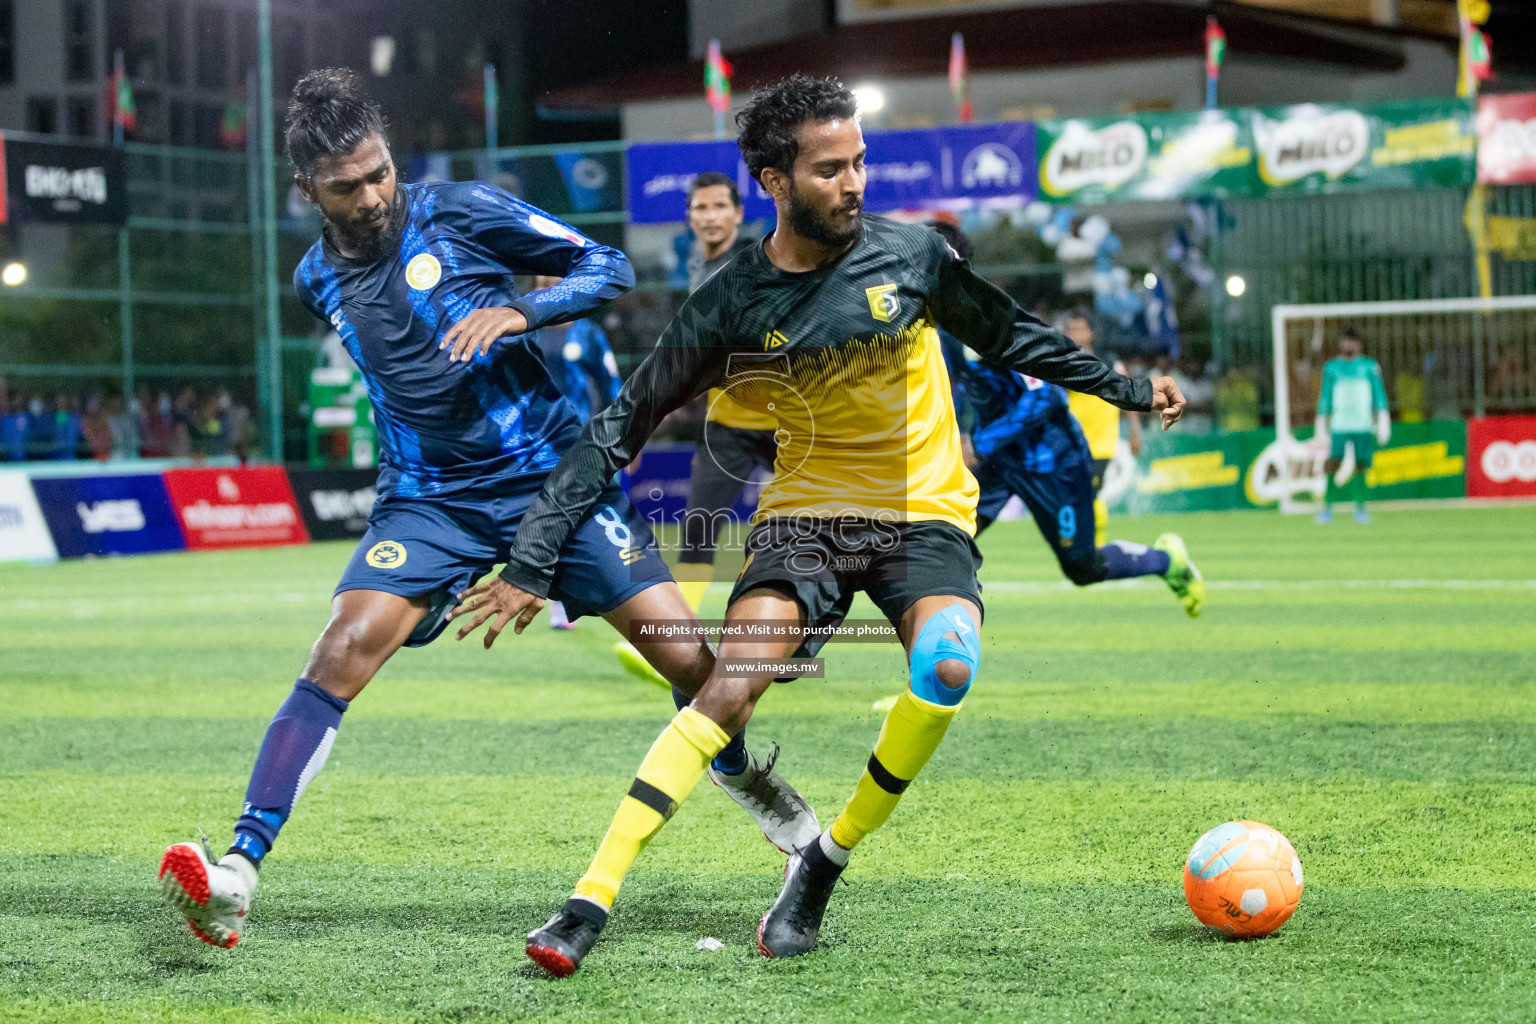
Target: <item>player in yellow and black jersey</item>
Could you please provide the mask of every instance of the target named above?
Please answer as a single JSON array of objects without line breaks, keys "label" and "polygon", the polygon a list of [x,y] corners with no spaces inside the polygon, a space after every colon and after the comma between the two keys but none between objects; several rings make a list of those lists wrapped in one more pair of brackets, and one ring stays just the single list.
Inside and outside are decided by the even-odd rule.
[{"label": "player in yellow and black jersey", "polygon": [[[941,740],[978,668],[982,611],[973,533],[978,487],[964,463],[936,326],[940,324],[987,360],[1136,410],[1162,410],[1165,426],[1178,419],[1184,400],[1168,378],[1137,381],[1116,373],[1017,307],[926,228],[863,217],[864,149],[853,96],[838,81],[795,75],[758,92],[737,119],[744,162],[777,204],[777,229],[759,246],[740,255],[689,298],[652,353],[562,460],[524,522],[502,576],[473,587],[453,615],[470,617],[460,636],[491,620],[487,643],[513,619],[520,633],[541,606],[561,546],[618,469],[632,459],[664,415],[716,385],[747,407],[773,413],[780,430],[774,478],[763,493],[748,541],[748,560],[731,597],[716,668],[691,705],[682,709],[647,754],[592,863],[570,900],[528,939],[527,953],[554,975],[573,973],[598,937],[625,872],[731,737],[742,729],[776,673],[730,661],[779,659],[818,646],[803,631],[841,619],[859,589],[894,623],[909,658],[910,684],[891,710],[851,799],[831,827],[792,854],[781,894],[758,928],[759,947],[769,957],[796,956],[814,947],[830,893],[855,844],[882,824]],[[781,628],[768,636],[735,625]]]}]

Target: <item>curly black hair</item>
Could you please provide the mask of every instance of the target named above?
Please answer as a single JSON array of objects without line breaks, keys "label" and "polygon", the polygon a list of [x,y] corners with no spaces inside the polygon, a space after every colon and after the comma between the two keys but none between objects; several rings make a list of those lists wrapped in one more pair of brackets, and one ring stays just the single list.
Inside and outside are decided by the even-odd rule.
[{"label": "curly black hair", "polygon": [[853,93],[837,78],[818,78],[797,72],[754,92],[748,104],[734,117],[739,131],[738,146],[751,175],[760,182],[762,170],[772,167],[786,174],[790,174],[799,150],[797,128],[806,123],[856,117],[857,105]]},{"label": "curly black hair", "polygon": [[388,123],[379,105],[365,95],[361,80],[355,72],[344,68],[325,68],[311,71],[302,76],[293,89],[284,124],[284,138],[288,159],[300,174],[307,178],[314,172],[316,163],[321,157],[350,153],[372,135],[386,135]]}]

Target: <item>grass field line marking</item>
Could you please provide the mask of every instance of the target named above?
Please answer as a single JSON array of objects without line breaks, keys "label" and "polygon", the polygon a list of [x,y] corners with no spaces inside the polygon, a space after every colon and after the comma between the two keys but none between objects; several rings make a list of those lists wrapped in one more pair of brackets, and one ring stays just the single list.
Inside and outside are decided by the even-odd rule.
[{"label": "grass field line marking", "polygon": [[[1225,580],[1206,579],[1206,589],[1267,591],[1272,590],[1395,589],[1494,590],[1536,590],[1536,580],[1524,579],[1375,579]],[[1017,593],[1071,591],[1079,589],[1074,583],[1063,581],[983,581],[983,589],[1003,593]],[[1094,590],[1162,588],[1162,581],[1149,578],[1108,581],[1094,585]]]}]

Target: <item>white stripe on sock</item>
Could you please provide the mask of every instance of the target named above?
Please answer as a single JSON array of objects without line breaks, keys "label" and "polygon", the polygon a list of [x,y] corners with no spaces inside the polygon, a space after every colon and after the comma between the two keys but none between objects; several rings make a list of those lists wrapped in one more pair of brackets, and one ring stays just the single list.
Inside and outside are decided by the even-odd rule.
[{"label": "white stripe on sock", "polygon": [[298,800],[309,784],[323,767],[327,759],[338,731],[333,727],[328,727],[320,743],[306,764],[299,778],[290,808],[297,804]]},{"label": "white stripe on sock", "polygon": [[841,867],[846,867],[849,862],[851,851],[840,846],[830,837],[830,831],[824,831],[819,838],[819,844],[822,851],[832,862]]}]

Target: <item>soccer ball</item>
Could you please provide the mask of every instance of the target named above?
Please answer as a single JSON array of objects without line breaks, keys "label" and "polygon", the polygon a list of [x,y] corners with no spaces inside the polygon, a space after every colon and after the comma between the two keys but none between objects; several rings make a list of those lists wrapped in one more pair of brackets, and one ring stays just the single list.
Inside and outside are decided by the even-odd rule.
[{"label": "soccer ball", "polygon": [[1298,905],[1303,886],[1301,862],[1290,842],[1278,831],[1257,821],[1241,820],[1225,823],[1204,834],[1194,845],[1186,861],[1183,877],[1185,899],[1200,922],[1238,938],[1258,938],[1273,932],[1288,920]]}]

